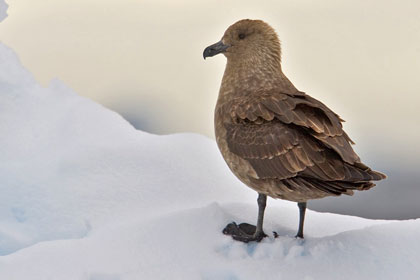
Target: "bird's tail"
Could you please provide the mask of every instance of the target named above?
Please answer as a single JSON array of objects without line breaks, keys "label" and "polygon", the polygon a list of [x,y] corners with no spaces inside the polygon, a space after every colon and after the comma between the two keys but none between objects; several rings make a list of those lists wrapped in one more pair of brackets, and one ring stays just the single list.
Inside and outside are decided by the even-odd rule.
[{"label": "bird's tail", "polygon": [[364,164],[360,162],[356,163],[353,165],[362,172],[367,175],[367,178],[365,179],[376,181],[382,180],[386,178],[387,178],[387,176],[381,172],[375,171],[371,169],[367,166]]}]

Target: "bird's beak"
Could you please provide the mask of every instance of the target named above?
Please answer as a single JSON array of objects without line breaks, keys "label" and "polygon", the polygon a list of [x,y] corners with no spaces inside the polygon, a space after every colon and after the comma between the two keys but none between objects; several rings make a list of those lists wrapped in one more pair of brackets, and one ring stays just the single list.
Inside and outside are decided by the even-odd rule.
[{"label": "bird's beak", "polygon": [[218,42],[206,48],[205,49],[203,53],[203,58],[206,59],[206,57],[211,57],[220,53],[224,52],[231,46],[227,45],[226,45],[221,41]]}]

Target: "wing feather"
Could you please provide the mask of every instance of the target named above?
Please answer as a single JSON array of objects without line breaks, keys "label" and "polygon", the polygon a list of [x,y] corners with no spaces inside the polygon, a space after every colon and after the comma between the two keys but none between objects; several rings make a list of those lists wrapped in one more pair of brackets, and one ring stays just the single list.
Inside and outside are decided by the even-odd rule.
[{"label": "wing feather", "polygon": [[384,178],[383,174],[371,170],[360,162],[359,158],[351,147],[352,141],[342,129],[341,119],[322,103],[306,95],[293,96],[285,94],[262,93],[257,96],[246,96],[240,99],[235,99],[230,106],[232,121],[225,124],[228,147],[231,152],[248,161],[260,179],[276,179],[289,189],[304,188],[319,189],[333,195],[344,193],[362,186],[368,188],[372,186],[371,180],[378,180]]}]

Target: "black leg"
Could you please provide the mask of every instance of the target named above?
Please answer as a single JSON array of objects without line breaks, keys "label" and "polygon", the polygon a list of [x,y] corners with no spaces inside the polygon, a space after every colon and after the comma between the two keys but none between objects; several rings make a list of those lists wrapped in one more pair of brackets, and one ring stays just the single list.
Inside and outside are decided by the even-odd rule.
[{"label": "black leg", "polygon": [[263,228],[264,212],[265,212],[267,196],[263,194],[259,193],[258,200],[257,198],[258,208],[258,216],[256,230],[254,234],[254,237],[259,237],[263,232]]},{"label": "black leg", "polygon": [[303,234],[303,230],[304,224],[305,214],[307,203],[305,202],[298,202],[299,212],[299,227],[298,232],[296,236],[296,238],[304,238]]},{"label": "black leg", "polygon": [[267,196],[259,193],[258,200],[257,198],[258,206],[258,212],[257,227],[246,223],[242,223],[238,225],[234,222],[230,223],[224,228],[223,233],[227,235],[231,235],[233,239],[247,243],[247,242],[254,241],[260,242],[264,237],[268,236],[263,232],[263,223],[264,215],[266,204]]}]

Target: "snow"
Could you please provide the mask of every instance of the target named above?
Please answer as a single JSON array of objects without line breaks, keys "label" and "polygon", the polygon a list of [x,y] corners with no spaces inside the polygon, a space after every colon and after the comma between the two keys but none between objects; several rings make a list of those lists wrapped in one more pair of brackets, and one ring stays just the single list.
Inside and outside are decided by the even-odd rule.
[{"label": "snow", "polygon": [[275,239],[271,235],[260,243],[242,244],[220,233],[224,226],[231,221],[256,223],[256,194],[241,184],[230,172],[223,161],[214,141],[203,136],[192,134],[157,136],[136,130],[119,115],[88,99],[79,96],[57,79],[47,87],[42,87],[22,65],[14,51],[0,43],[0,173],[0,279],[70,279],[93,280],[162,279],[416,279],[420,273],[420,243],[416,241],[420,233],[420,220],[395,221],[371,220],[348,216],[308,211],[305,226],[306,240],[298,240],[293,237],[297,230],[298,210],[293,202],[269,200],[264,228],[267,233],[275,231],[281,236]]},{"label": "snow", "polygon": [[7,16],[7,12],[8,6],[5,1],[0,1],[0,22],[4,20]]}]

